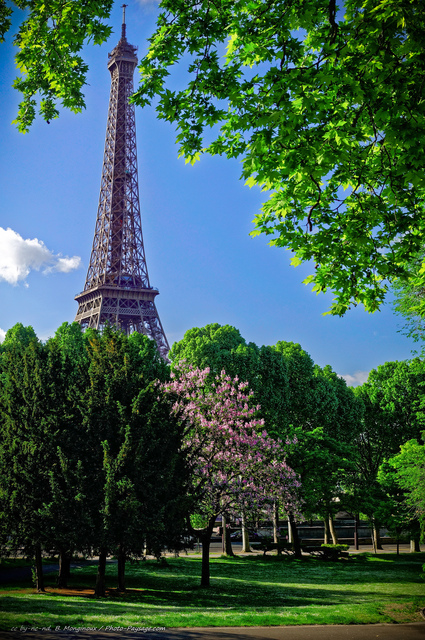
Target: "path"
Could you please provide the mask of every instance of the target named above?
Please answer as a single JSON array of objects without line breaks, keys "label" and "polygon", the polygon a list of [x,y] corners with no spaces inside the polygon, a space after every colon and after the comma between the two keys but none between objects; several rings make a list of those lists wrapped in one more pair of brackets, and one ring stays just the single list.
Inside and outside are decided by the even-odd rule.
[{"label": "path", "polygon": [[102,630],[90,631],[75,631],[65,628],[59,631],[34,631],[28,630],[5,632],[0,632],[1,640],[137,640],[145,639],[150,640],[423,640],[425,636],[425,620],[424,622],[405,624],[347,625],[338,625],[308,626],[224,628],[220,627],[213,628],[169,629],[161,631],[154,631],[147,629],[136,631],[129,630],[109,631]]}]

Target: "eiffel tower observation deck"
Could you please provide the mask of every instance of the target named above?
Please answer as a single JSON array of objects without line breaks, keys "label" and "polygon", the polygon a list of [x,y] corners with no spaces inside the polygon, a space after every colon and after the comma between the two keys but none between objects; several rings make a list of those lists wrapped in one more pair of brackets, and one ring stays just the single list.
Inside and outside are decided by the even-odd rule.
[{"label": "eiffel tower observation deck", "polygon": [[169,347],[155,304],[155,298],[159,292],[150,285],[143,241],[139,199],[135,119],[134,106],[127,101],[133,92],[133,74],[138,61],[135,47],[126,41],[125,8],[123,4],[123,20],[121,37],[117,45],[109,55],[108,68],[111,74],[111,85],[99,203],[91,255],[84,290],[75,297],[79,305],[75,320],[84,328],[90,327],[101,330],[106,325],[115,326],[128,334],[136,332],[145,334],[156,342],[160,355],[166,360]]}]

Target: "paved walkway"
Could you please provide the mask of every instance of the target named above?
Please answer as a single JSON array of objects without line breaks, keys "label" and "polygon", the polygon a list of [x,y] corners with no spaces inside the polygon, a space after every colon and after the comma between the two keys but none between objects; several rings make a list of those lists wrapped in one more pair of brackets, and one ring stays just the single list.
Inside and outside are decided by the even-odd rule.
[{"label": "paved walkway", "polygon": [[118,631],[98,630],[88,631],[63,628],[59,631],[33,631],[29,629],[20,631],[0,632],[0,640],[77,640],[128,640],[138,640],[142,639],[151,640],[423,640],[425,636],[425,620],[423,623],[399,624],[356,625],[290,626],[284,627],[204,628],[153,630],[147,628],[138,630],[124,629]]}]

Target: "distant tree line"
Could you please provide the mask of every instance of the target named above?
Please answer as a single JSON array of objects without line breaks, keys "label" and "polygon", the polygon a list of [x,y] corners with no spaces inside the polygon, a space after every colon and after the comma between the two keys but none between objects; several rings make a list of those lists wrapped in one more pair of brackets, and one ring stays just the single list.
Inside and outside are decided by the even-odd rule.
[{"label": "distant tree line", "polygon": [[[245,519],[267,508],[273,514],[276,536],[281,515],[289,518],[297,554],[301,554],[296,525],[303,518],[322,517],[327,537],[337,543],[333,520],[339,510],[365,514],[374,525],[374,544],[379,547],[379,527],[385,525],[397,536],[407,532],[417,545],[425,522],[424,483],[424,405],[425,364],[421,359],[386,364],[371,372],[367,383],[353,391],[329,366],[320,369],[297,343],[281,342],[269,347],[246,343],[236,328],[214,324],[189,330],[170,350],[170,366],[159,357],[154,343],[142,334],[127,335],[109,328],[101,334],[64,323],[52,338],[42,344],[30,327],[14,326],[0,346],[0,543],[3,554],[19,549],[35,559],[38,590],[43,590],[42,553],[60,554],[59,586],[66,586],[73,554],[80,553],[99,556],[95,595],[104,595],[106,558],[113,553],[118,559],[118,589],[125,589],[125,562],[149,552],[159,557],[164,548],[180,550],[188,532],[198,535],[207,551],[215,518],[238,513]],[[204,553],[201,583],[209,585],[208,552]]]}]

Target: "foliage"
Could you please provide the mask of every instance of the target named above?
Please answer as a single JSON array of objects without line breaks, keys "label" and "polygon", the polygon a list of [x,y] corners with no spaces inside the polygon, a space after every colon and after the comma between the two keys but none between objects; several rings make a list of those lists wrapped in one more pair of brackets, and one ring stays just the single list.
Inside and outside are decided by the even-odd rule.
[{"label": "foliage", "polygon": [[281,341],[274,346],[258,346],[253,343],[247,343],[237,329],[228,325],[222,326],[215,322],[202,328],[193,328],[186,332],[182,340],[174,344],[170,352],[173,367],[182,360],[196,367],[202,368],[209,367],[211,380],[224,369],[228,374],[247,381],[254,394],[254,399],[261,407],[260,411],[268,434],[285,439],[292,425],[309,430],[322,427],[332,436],[350,440],[355,430],[354,426],[359,416],[359,405],[351,389],[334,373],[329,365],[322,370],[298,344]]},{"label": "foliage", "polygon": [[29,343],[33,341],[37,341],[37,337],[34,330],[31,326],[24,327],[21,323],[17,323],[11,328],[6,332],[5,338],[2,345],[2,350],[11,346],[14,345],[28,346]]},{"label": "foliage", "polygon": [[125,557],[142,555],[145,541],[158,554],[165,545],[172,546],[179,541],[184,525],[183,515],[187,506],[182,503],[187,475],[180,453],[181,432],[164,399],[159,398],[155,381],[167,379],[167,366],[159,356],[154,342],[139,334],[130,336],[108,329],[101,334],[89,329],[83,334],[79,325],[64,323],[53,338],[43,345],[38,341],[32,329],[17,325],[8,332],[1,348],[0,427],[2,437],[0,443],[0,532],[4,548],[22,548],[30,554],[36,547],[57,551],[69,558],[73,552],[106,554],[119,551],[123,568]]},{"label": "foliage", "polygon": [[323,369],[314,363],[310,355],[298,344],[290,342],[280,341],[272,348],[283,356],[288,368],[288,382],[289,386],[288,401],[288,422],[294,426],[301,427],[306,431],[312,431],[317,428],[322,428],[327,435],[345,442],[350,442],[354,436],[359,418],[360,408],[352,389],[348,388],[344,380],[335,373],[330,366],[326,365]]},{"label": "foliage", "polygon": [[341,506],[341,501],[346,499],[347,491],[352,488],[353,478],[353,444],[360,427],[361,407],[352,390],[348,388],[345,382],[334,373],[329,365],[322,368],[315,364],[309,354],[296,343],[279,341],[273,348],[282,355],[287,364],[289,389],[288,398],[288,420],[291,426],[286,433],[288,438],[292,442],[288,451],[288,462],[301,477],[301,493],[303,504],[303,514],[307,517],[318,515],[325,519]]},{"label": "foliage", "polygon": [[419,539],[419,523],[418,514],[410,508],[406,498],[406,492],[402,489],[397,481],[397,474],[395,466],[392,462],[393,458],[383,463],[379,469],[377,479],[385,494],[385,498],[381,500],[377,508],[377,519],[386,526],[390,534],[399,541],[408,536],[413,540]]},{"label": "foliage", "polygon": [[416,358],[410,361],[398,362],[388,362],[371,371],[367,381],[355,390],[356,396],[363,404],[363,414],[361,428],[356,441],[354,460],[357,468],[358,480],[356,491],[359,506],[356,508],[371,516],[386,518],[391,507],[388,503],[389,498],[378,479],[379,470],[382,464],[398,452],[401,445],[413,437],[419,436],[424,424],[424,400],[425,362]]},{"label": "foliage", "polygon": [[425,329],[425,287],[423,281],[424,269],[422,265],[425,253],[422,251],[411,261],[409,279],[397,279],[393,284],[393,290],[395,294],[395,299],[393,305],[394,310],[404,318],[405,322],[403,333],[414,340],[415,343],[420,343],[420,349],[419,353],[423,357],[425,353],[424,335]]},{"label": "foliage", "polygon": [[338,551],[348,551],[349,547],[349,545],[345,544],[321,544],[321,548],[334,549]]},{"label": "foliage", "polygon": [[253,343],[247,343],[236,328],[229,325],[220,326],[217,322],[201,328],[193,328],[185,333],[183,339],[173,344],[169,356],[172,362],[172,367],[178,366],[179,362],[183,361],[197,368],[204,369],[208,367],[210,371],[207,381],[214,382],[215,377],[224,369],[228,375],[248,382],[249,388],[253,391],[255,402],[260,405],[261,416],[264,420],[265,427],[269,435],[277,434],[281,436],[287,429],[289,411],[287,362],[271,347],[264,346],[260,347]]},{"label": "foliage", "polygon": [[163,385],[163,390],[174,398],[173,413],[187,424],[183,447],[191,471],[192,491],[196,501],[198,512],[215,519],[217,515],[231,511],[239,512],[241,508],[277,497],[294,506],[293,489],[299,485],[294,472],[285,464],[285,449],[282,442],[273,440],[261,429],[263,421],[254,418],[257,408],[248,406],[253,391],[246,392],[247,383],[231,378],[223,370],[209,389],[206,384],[209,368],[202,370],[187,367],[177,369],[171,381]]},{"label": "foliage", "polygon": [[299,474],[301,481],[299,492],[304,517],[310,518],[318,515],[325,520],[332,514],[344,507],[346,499],[346,493],[351,487],[353,475],[353,450],[349,443],[333,438],[325,433],[321,427],[307,432],[299,426],[292,431],[292,441],[288,446],[288,463]]},{"label": "foliage", "polygon": [[317,405],[313,387],[314,369],[314,363],[310,355],[302,349],[300,345],[292,342],[279,341],[273,348],[276,352],[280,354],[287,363],[288,373],[289,396],[288,419],[289,424],[306,429],[313,428],[317,425],[312,425],[312,416],[315,414]]},{"label": "foliage", "polygon": [[[158,355],[155,343],[142,334],[127,337],[124,333],[107,328],[102,332],[86,331],[89,360],[88,383],[85,391],[82,424],[85,430],[86,446],[91,455],[86,471],[92,521],[92,548],[105,558],[107,553],[118,552],[122,571],[125,557],[143,555],[144,545],[147,541],[158,556],[166,543],[171,546],[184,528],[183,518],[175,512],[174,504],[182,494],[186,475],[179,456],[180,438],[176,421],[170,420],[169,407],[159,400],[155,385],[157,379],[164,376],[164,363]],[[120,588],[124,588],[124,577],[121,573]],[[101,584],[98,595],[102,595],[104,588]]]},{"label": "foliage", "polygon": [[[271,244],[287,247],[293,252],[292,264],[313,260],[314,271],[306,280],[317,293],[332,290],[337,294],[330,313],[343,315],[350,306],[362,303],[368,311],[375,311],[384,300],[388,281],[409,277],[411,260],[421,249],[425,223],[424,209],[425,175],[421,141],[425,133],[423,89],[425,74],[424,48],[425,10],[422,0],[345,0],[340,10],[334,0],[234,0],[187,2],[162,0],[155,33],[150,37],[150,49],[141,62],[142,81],[133,102],[143,106],[158,98],[158,117],[177,124],[180,153],[193,163],[204,152],[242,159],[242,175],[250,186],[257,185],[271,195],[256,218],[254,235],[262,233],[272,237]],[[47,122],[58,116],[56,101],[75,112],[85,107],[82,92],[88,67],[80,54],[85,42],[102,43],[112,31],[104,22],[110,15],[113,0],[73,1],[15,0],[16,5],[28,13],[14,40],[19,49],[16,59],[21,75],[14,84],[24,95],[16,122],[21,131],[27,131],[36,116],[36,93],[40,94],[39,112]],[[189,76],[186,87],[176,91],[171,69],[180,63],[187,66]],[[4,0],[0,4],[0,41],[10,26],[10,11]],[[423,271],[418,280],[422,287]]]},{"label": "foliage", "polygon": [[183,451],[189,468],[191,484],[189,491],[196,513],[206,518],[207,526],[201,531],[195,530],[202,543],[202,567],[201,586],[209,586],[209,547],[213,527],[218,514],[238,514],[278,499],[295,511],[297,503],[296,491],[299,485],[296,475],[285,463],[285,448],[281,441],[276,441],[269,437],[266,431],[260,431],[265,422],[254,417],[258,407],[249,407],[252,391],[246,392],[247,384],[227,375],[224,369],[212,383],[208,379],[210,368],[201,370],[183,364],[173,372],[171,381],[162,385],[162,390],[174,399],[173,414],[186,425],[183,441]]},{"label": "foliage", "polygon": [[6,32],[8,31],[11,25],[11,21],[12,9],[6,5],[5,0],[1,0],[0,3],[0,43],[4,41]]},{"label": "foliage", "polygon": [[390,459],[387,463],[394,469],[396,476],[396,481],[400,488],[406,492],[406,502],[421,523],[422,532],[422,536],[425,537],[425,445],[420,443],[416,440],[412,439],[402,445],[398,454]]},{"label": "foliage", "polygon": [[[338,376],[332,369],[330,365],[326,365],[323,369],[315,365],[316,392],[317,402],[321,412],[320,419],[320,423],[327,435],[347,445],[352,444],[355,440],[360,427],[361,413],[362,406],[357,399],[352,388],[348,387],[344,379]],[[329,397],[332,399],[326,401],[320,400],[322,396]]]},{"label": "foliage", "polygon": [[203,369],[209,367],[213,376],[219,374],[222,369],[229,371],[229,375],[236,375],[229,367],[232,367],[231,358],[234,357],[239,346],[245,346],[246,342],[237,329],[229,325],[222,326],[217,323],[213,323],[201,328],[195,327],[185,332],[183,339],[173,344],[170,351],[169,356],[172,363],[177,363],[184,360],[196,367]]},{"label": "foliage", "polygon": [[[345,0],[339,11],[335,0],[224,0],[217,5],[207,0],[183,3],[178,0],[164,0],[147,55],[141,60],[142,81],[133,101],[143,106],[158,98],[158,117],[177,124],[180,154],[193,163],[204,152],[242,159],[242,176],[249,186],[257,185],[271,195],[256,218],[255,235],[262,233],[272,237],[271,244],[291,248],[293,265],[312,260],[315,272],[306,279],[316,292],[333,291],[337,294],[330,312],[342,316],[351,305],[362,303],[369,312],[378,309],[384,298],[388,281],[407,275],[411,257],[421,248],[424,231],[425,163],[419,142],[425,133],[425,104],[422,93],[425,76],[424,44],[425,8],[422,0]],[[175,91],[176,82],[171,72],[175,65],[184,65],[189,75],[184,87]]]},{"label": "foliage", "polygon": [[[48,123],[59,115],[56,104],[59,99],[63,107],[67,108],[74,112],[80,112],[85,106],[82,89],[86,82],[87,66],[80,54],[85,43],[100,44],[108,39],[112,29],[104,24],[103,20],[108,18],[113,4],[113,0],[95,0],[90,2],[53,0],[46,2],[40,0],[15,0],[14,4],[27,13],[13,42],[20,48],[16,58],[16,64],[21,76],[16,79],[13,86],[23,94],[23,100],[20,104],[16,123],[20,132],[27,132],[36,117],[37,93],[40,98],[39,113]],[[0,43],[10,26],[10,11],[2,0],[0,4]]]},{"label": "foliage", "polygon": [[[6,340],[2,347],[4,351],[1,362],[3,382],[0,395],[0,427],[1,431],[0,458],[0,530],[2,546],[7,545],[13,548],[21,548],[32,557],[36,547],[50,542],[48,528],[41,512],[46,497],[49,493],[49,471],[51,467],[51,457],[54,450],[54,422],[51,418],[53,411],[51,388],[49,383],[47,355],[41,344],[35,337],[22,344],[15,340]],[[21,331],[21,327],[17,327],[17,332],[8,332],[7,338]]]},{"label": "foliage", "polygon": [[343,478],[346,490],[351,471],[350,458],[350,445],[357,435],[361,412],[361,405],[343,380],[336,375],[328,365],[323,370],[315,364],[309,354],[303,350],[299,344],[281,341],[271,347],[259,347],[252,343],[247,344],[237,329],[215,323],[202,328],[194,328],[186,332],[183,339],[173,345],[170,354],[173,367],[182,360],[196,367],[209,367],[211,371],[206,381],[213,381],[223,368],[230,375],[248,381],[250,389],[254,392],[253,398],[260,406],[259,414],[263,419],[268,435],[291,443],[287,448],[290,464],[302,478],[303,512],[326,515],[330,511],[334,498],[342,495]]},{"label": "foliage", "polygon": [[425,383],[425,361],[416,358],[410,361],[388,362],[369,373],[368,381],[354,391],[364,404],[365,414],[359,446],[363,448],[370,461],[369,466],[372,475],[376,476],[379,467],[383,459],[395,454],[402,444],[413,437],[418,437],[423,427],[425,418],[424,407]]}]

